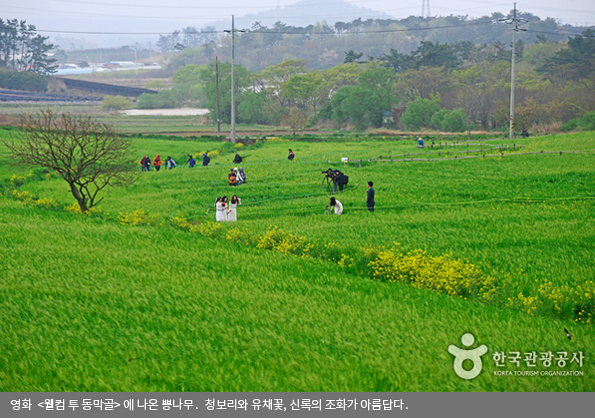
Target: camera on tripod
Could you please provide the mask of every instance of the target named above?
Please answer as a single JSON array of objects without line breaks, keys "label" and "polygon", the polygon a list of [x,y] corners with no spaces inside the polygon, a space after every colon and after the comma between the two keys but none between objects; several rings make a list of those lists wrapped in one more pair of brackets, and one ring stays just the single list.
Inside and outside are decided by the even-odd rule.
[{"label": "camera on tripod", "polygon": [[325,171],[320,172],[325,175],[322,182],[324,185],[325,179],[327,183],[327,187],[330,187],[329,180],[333,181],[333,190],[335,193],[338,185],[339,187],[339,191],[342,191],[344,187],[348,182],[349,178],[345,174],[338,170],[334,170],[330,168]]}]

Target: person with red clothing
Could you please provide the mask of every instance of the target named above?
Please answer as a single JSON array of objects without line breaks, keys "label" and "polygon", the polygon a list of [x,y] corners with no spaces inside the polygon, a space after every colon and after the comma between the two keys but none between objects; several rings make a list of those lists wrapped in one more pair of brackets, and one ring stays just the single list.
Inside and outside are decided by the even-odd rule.
[{"label": "person with red clothing", "polygon": [[157,155],[153,161],[153,165],[154,165],[156,171],[158,172],[160,169],[161,165],[161,161],[160,154],[157,154]]}]

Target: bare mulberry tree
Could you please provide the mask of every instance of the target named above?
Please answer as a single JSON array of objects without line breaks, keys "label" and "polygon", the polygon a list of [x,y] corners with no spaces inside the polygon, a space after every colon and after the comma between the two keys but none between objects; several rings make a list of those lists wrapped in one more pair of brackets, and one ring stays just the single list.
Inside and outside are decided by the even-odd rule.
[{"label": "bare mulberry tree", "polygon": [[118,135],[111,125],[99,122],[88,116],[73,115],[68,113],[59,113],[46,109],[33,114],[25,114],[20,117],[20,130],[16,131],[8,141],[4,141],[14,162],[23,166],[45,168],[55,171],[68,183],[71,192],[79,204],[81,211],[85,212],[103,200],[97,196],[108,187],[132,184],[136,177],[135,163],[132,158],[131,141]]}]

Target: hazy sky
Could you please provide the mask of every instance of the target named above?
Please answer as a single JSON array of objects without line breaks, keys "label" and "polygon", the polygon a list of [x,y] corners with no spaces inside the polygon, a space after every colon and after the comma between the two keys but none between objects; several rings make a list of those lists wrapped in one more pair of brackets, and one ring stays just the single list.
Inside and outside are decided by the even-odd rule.
[{"label": "hazy sky", "polygon": [[[0,0],[0,17],[21,19],[36,25],[39,32],[44,35],[71,37],[93,37],[97,40],[105,35],[92,35],[75,32],[166,33],[189,26],[200,28],[214,21],[230,18],[231,14],[236,15],[236,27],[244,28],[250,27],[253,22],[241,16],[281,6],[278,17],[282,22],[288,15],[288,9],[296,0],[254,0],[250,2],[235,0],[206,1],[202,0],[51,0]],[[527,0],[517,3],[517,9],[535,14],[541,18],[552,17],[573,25],[595,25],[595,0]],[[470,0],[429,0],[431,16],[464,15],[475,17],[498,12],[506,14],[513,8],[513,2]],[[352,5],[385,13],[398,19],[412,15],[421,15],[423,0],[400,2],[392,0],[348,0]],[[315,5],[329,4],[334,0],[309,0],[312,4],[312,23],[323,20],[342,20],[340,6],[333,14],[321,15],[316,13]],[[55,32],[42,32],[48,29]]]}]

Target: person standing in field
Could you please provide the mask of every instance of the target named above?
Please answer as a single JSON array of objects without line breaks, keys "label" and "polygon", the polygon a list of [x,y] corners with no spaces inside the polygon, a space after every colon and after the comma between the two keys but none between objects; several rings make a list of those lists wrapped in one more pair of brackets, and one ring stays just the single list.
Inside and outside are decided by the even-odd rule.
[{"label": "person standing in field", "polygon": [[229,186],[236,186],[237,184],[237,180],[236,173],[233,168],[232,170],[231,168],[229,175],[228,173]]},{"label": "person standing in field", "polygon": [[190,168],[193,168],[195,166],[196,162],[191,154],[190,156],[189,154],[189,158],[188,163]]},{"label": "person standing in field", "polygon": [[373,182],[369,180],[368,185],[367,196],[366,201],[367,207],[370,212],[374,212],[375,198],[375,191],[373,188]]},{"label": "person standing in field", "polygon": [[220,197],[217,197],[215,205],[216,209],[216,221],[219,222],[225,221],[225,207],[222,200],[222,197],[218,196]]},{"label": "person standing in field", "polygon": [[330,200],[330,205],[331,207],[334,211],[335,215],[341,215],[343,211],[343,206],[335,197],[331,197]]},{"label": "person standing in field", "polygon": [[141,159],[140,163],[141,167],[141,171],[143,172],[147,171],[146,168],[146,164],[147,156],[145,156]]},{"label": "person standing in field", "polygon": [[155,170],[158,172],[160,169],[161,165],[161,161],[160,154],[157,154],[157,155],[153,161],[153,165],[155,166]]},{"label": "person standing in field", "polygon": [[148,172],[149,170],[150,172],[151,160],[146,155],[144,158],[144,171]]},{"label": "person standing in field", "polygon": [[176,167],[176,163],[169,155],[166,160],[166,167],[171,170],[172,169]]},{"label": "person standing in field", "polygon": [[237,175],[237,183],[238,185],[243,184],[246,182],[246,174],[243,168],[244,167],[240,167],[238,172]]},{"label": "person standing in field", "polygon": [[227,196],[223,196],[221,202],[224,213],[223,221],[229,221],[229,202]]},{"label": "person standing in field", "polygon": [[235,195],[233,195],[229,203],[228,221],[232,221],[233,222],[237,221],[237,206],[242,204],[241,203],[241,199],[239,198]]},{"label": "person standing in field", "polygon": [[202,156],[203,160],[203,166],[208,166],[209,162],[210,162],[210,158],[207,153],[206,151]]}]

